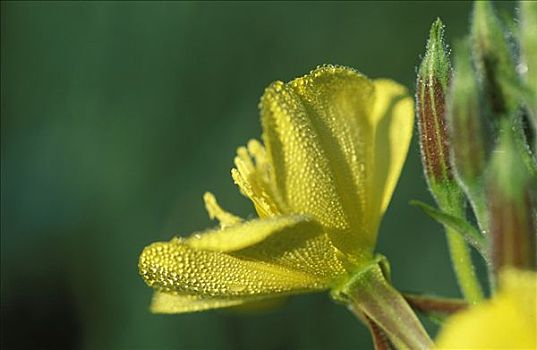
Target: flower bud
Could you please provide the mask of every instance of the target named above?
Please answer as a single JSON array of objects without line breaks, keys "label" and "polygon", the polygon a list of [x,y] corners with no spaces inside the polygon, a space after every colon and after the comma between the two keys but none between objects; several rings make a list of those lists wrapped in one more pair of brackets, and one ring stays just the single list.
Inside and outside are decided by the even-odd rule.
[{"label": "flower bud", "polygon": [[537,152],[537,2],[531,1],[520,1],[520,39],[521,61],[517,69],[522,76],[525,82],[529,92],[526,102],[529,114],[529,119],[533,126],[534,146],[533,144],[534,152]]},{"label": "flower bud", "polygon": [[448,100],[447,117],[450,137],[452,141],[450,145],[451,159],[459,183],[469,195],[480,187],[482,176],[486,165],[485,138],[486,132],[485,128],[487,123],[481,119],[482,113],[479,105],[478,86],[469,55],[469,49],[466,42],[460,42],[455,48],[455,65],[452,84]]},{"label": "flower bud", "polygon": [[496,150],[493,155],[490,166],[486,186],[486,193],[490,220],[491,242],[491,259],[495,273],[503,266],[512,266],[523,269],[532,269],[536,267],[536,204],[532,187],[537,183],[535,177],[524,162],[516,145],[511,128],[504,128]]},{"label": "flower bud", "polygon": [[535,97],[537,98],[537,2],[531,1],[520,1],[520,28],[521,62],[519,70],[525,78]]},{"label": "flower bud", "polygon": [[422,161],[429,187],[438,202],[450,201],[446,197],[454,193],[455,185],[449,159],[449,145],[447,128],[445,116],[446,104],[446,99],[451,73],[451,67],[447,51],[443,41],[443,24],[438,18],[432,25],[425,55],[418,71],[416,103],[420,138],[420,146]]},{"label": "flower bud", "polygon": [[498,118],[510,116],[517,105],[517,96],[513,85],[517,78],[512,56],[509,46],[505,38],[502,26],[490,2],[486,1],[475,1],[471,30],[472,48],[472,52],[478,78],[482,91],[482,103],[486,109],[486,113],[494,120],[498,120]]}]

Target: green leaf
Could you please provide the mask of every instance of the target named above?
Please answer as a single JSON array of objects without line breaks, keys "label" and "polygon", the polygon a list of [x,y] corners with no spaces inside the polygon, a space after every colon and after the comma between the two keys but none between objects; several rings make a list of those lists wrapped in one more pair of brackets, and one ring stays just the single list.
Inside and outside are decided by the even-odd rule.
[{"label": "green leaf", "polygon": [[451,215],[443,211],[433,207],[423,202],[416,200],[411,200],[410,204],[419,208],[426,214],[441,224],[450,228],[459,234],[471,245],[478,250],[485,259],[488,259],[486,241],[476,228],[465,220],[463,218]]}]

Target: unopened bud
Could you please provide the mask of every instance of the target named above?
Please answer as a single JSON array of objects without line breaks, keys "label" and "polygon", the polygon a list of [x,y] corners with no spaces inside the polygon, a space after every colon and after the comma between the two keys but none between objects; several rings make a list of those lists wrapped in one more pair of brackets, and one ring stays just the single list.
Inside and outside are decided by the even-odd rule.
[{"label": "unopened bud", "polygon": [[537,94],[537,2],[533,1],[520,1],[520,35],[521,57],[521,62],[519,68],[519,72],[523,75],[534,94]]},{"label": "unopened bud", "polygon": [[510,116],[517,105],[517,97],[515,92],[513,86],[517,78],[516,71],[511,51],[505,37],[501,23],[496,15],[491,3],[488,1],[476,1],[473,14],[471,31],[472,47],[472,51],[475,64],[480,85],[482,89],[483,99],[482,103],[485,107],[487,112],[493,120],[497,120],[502,117]]},{"label": "unopened bud", "polygon": [[430,189],[437,201],[442,202],[446,200],[446,195],[452,195],[456,187],[449,159],[449,144],[446,119],[445,120],[446,100],[451,72],[451,67],[447,50],[443,41],[444,26],[438,18],[432,25],[425,55],[418,71],[416,102],[417,107],[418,123],[420,138],[420,147],[423,165]]},{"label": "unopened bud", "polygon": [[504,122],[504,127],[496,150],[493,154],[486,185],[487,199],[490,221],[491,243],[491,259],[495,273],[503,266],[512,266],[524,269],[534,269],[536,265],[536,236],[537,232],[535,192],[532,188],[537,182],[534,175],[530,171],[519,153],[520,149],[516,146],[512,129]]},{"label": "unopened bud", "polygon": [[520,38],[521,60],[517,70],[524,80],[529,90],[529,95],[526,101],[527,107],[529,111],[529,118],[533,124],[534,138],[534,152],[537,152],[537,1],[520,1]]},{"label": "unopened bud", "polygon": [[486,123],[482,118],[482,113],[479,106],[478,86],[469,55],[469,49],[466,41],[457,43],[455,50],[455,65],[453,79],[449,97],[447,115],[450,139],[451,139],[450,148],[454,170],[460,183],[468,194],[481,187],[481,180],[486,165],[485,130]]}]

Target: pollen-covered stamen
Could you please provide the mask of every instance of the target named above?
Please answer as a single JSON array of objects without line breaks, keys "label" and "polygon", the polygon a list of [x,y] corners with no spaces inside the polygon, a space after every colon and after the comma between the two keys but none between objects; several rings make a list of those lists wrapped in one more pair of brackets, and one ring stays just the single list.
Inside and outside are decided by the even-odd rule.
[{"label": "pollen-covered stamen", "polygon": [[236,168],[232,169],[232,176],[235,182],[239,187],[242,193],[251,199],[260,217],[269,217],[282,213],[283,206],[273,184],[273,178],[271,165],[267,161],[264,148],[257,140],[250,140],[248,144],[248,148],[244,147],[238,148],[235,163]]},{"label": "pollen-covered stamen", "polygon": [[217,219],[219,222],[221,227],[224,228],[235,224],[241,222],[241,218],[234,215],[226,211],[220,207],[216,200],[216,199],[212,193],[206,192],[203,197],[205,204],[206,209],[211,219]]},{"label": "pollen-covered stamen", "polygon": [[256,170],[259,174],[260,178],[266,183],[270,183],[271,179],[270,180],[271,172],[271,167],[267,160],[265,150],[263,146],[260,142],[254,139],[250,139],[252,140],[248,141],[247,148],[248,153],[252,156],[255,163]]}]

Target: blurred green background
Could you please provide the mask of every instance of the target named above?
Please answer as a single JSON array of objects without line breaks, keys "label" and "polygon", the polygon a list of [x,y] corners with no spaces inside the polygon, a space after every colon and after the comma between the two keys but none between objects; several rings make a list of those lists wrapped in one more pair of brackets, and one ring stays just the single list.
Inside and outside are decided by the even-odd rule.
[{"label": "blurred green background", "polygon": [[[461,2],[259,3],[135,3],[1,2],[1,348],[162,349],[371,349],[369,333],[345,308],[330,301],[326,293],[292,298],[285,306],[267,313],[249,314],[221,311],[172,316],[152,315],[147,311],[151,293],[137,274],[137,257],[146,244],[211,226],[200,199],[204,191],[212,190],[227,209],[250,217],[254,209],[237,191],[229,175],[235,148],[261,133],[256,104],[266,85],[275,80],[290,80],[325,62],[353,66],[369,76],[394,78],[414,90],[415,72],[432,21],[439,15],[445,22],[450,41],[466,32],[471,3]],[[423,291],[452,296],[458,295],[440,227],[407,203],[413,198],[431,202],[422,173],[415,138],[402,177],[381,228],[378,249],[391,260],[395,285],[401,289]]]}]

